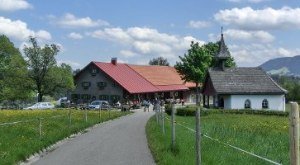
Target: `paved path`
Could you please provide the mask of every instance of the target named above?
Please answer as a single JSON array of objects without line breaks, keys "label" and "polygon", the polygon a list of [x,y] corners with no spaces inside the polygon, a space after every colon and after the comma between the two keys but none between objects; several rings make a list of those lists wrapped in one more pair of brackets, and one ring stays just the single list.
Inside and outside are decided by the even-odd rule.
[{"label": "paved path", "polygon": [[93,129],[89,132],[68,141],[60,146],[56,149],[32,164],[43,165],[111,165],[150,165],[155,164],[151,154],[148,148],[145,130],[146,121],[155,113],[151,112],[144,112],[140,110],[131,115],[125,116],[120,118],[100,125]]}]

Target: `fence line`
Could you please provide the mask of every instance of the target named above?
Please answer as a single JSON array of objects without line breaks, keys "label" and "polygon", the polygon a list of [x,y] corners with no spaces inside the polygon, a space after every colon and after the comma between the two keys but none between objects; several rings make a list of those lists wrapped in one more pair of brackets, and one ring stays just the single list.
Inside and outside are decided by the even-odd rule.
[{"label": "fence line", "polygon": [[21,123],[26,123],[35,121],[40,120],[49,119],[53,118],[57,118],[62,117],[67,115],[55,115],[57,116],[53,116],[45,118],[40,118],[38,117],[35,119],[22,120],[13,122],[0,123],[0,126],[13,125]]},{"label": "fence line", "polygon": [[[201,135],[211,140],[219,143],[232,148],[245,153],[258,158],[273,164],[278,165],[283,165],[279,163],[264,157],[258,155],[253,153],[240,148],[230,144],[226,142],[223,142],[217,139],[211,137],[206,134],[201,133]],[[184,125],[177,122],[176,123],[176,124],[192,132],[196,133],[196,131],[195,130]],[[167,120],[171,120],[167,117],[166,116]]]},{"label": "fence line", "polygon": [[12,125],[20,123],[26,123],[38,120],[36,119],[31,119],[27,120],[24,120],[12,122],[5,123],[1,123],[0,126]]}]

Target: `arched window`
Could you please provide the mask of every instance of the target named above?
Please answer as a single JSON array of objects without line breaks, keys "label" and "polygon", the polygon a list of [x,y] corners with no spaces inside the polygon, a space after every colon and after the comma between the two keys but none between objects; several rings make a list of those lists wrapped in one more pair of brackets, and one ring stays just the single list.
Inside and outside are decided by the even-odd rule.
[{"label": "arched window", "polygon": [[249,99],[247,99],[244,104],[244,108],[246,109],[250,109],[251,107],[251,103]]},{"label": "arched window", "polygon": [[268,109],[269,107],[268,100],[266,99],[265,98],[262,102],[262,108],[264,109]]}]

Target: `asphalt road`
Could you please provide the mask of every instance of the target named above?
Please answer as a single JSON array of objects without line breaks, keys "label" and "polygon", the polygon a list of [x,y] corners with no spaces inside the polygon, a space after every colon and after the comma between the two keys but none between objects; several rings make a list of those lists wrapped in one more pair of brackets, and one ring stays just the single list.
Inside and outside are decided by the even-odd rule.
[{"label": "asphalt road", "polygon": [[79,136],[69,140],[51,152],[50,152],[32,164],[39,165],[151,165],[155,164],[147,144],[147,141],[145,131],[145,127],[147,120],[155,113],[151,112],[144,112],[140,110],[131,115],[125,116],[120,118],[100,125],[88,132]]}]

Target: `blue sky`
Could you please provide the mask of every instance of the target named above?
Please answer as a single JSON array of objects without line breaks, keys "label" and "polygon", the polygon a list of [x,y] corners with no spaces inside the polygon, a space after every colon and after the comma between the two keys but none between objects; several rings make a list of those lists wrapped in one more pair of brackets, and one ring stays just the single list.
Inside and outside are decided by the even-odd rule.
[{"label": "blue sky", "polygon": [[223,26],[225,39],[231,53],[238,65],[244,67],[251,66],[257,66],[270,59],[280,57],[287,57],[300,54],[299,43],[295,40],[300,37],[300,9],[298,0],[209,0],[205,1],[193,0],[155,0],[147,1],[135,0],[111,1],[97,0],[53,0],[49,1],[33,0],[0,0],[0,34],[4,34],[10,38],[18,48],[22,49],[27,40],[29,35],[37,37],[41,45],[55,43],[61,47],[61,51],[56,58],[59,63],[65,62],[71,65],[74,69],[83,67],[91,61],[101,61],[108,62],[113,57],[117,57],[118,61],[135,64],[147,64],[150,59],[161,56],[166,58],[173,64],[187,51],[192,40],[202,44],[220,39],[220,27]]}]

